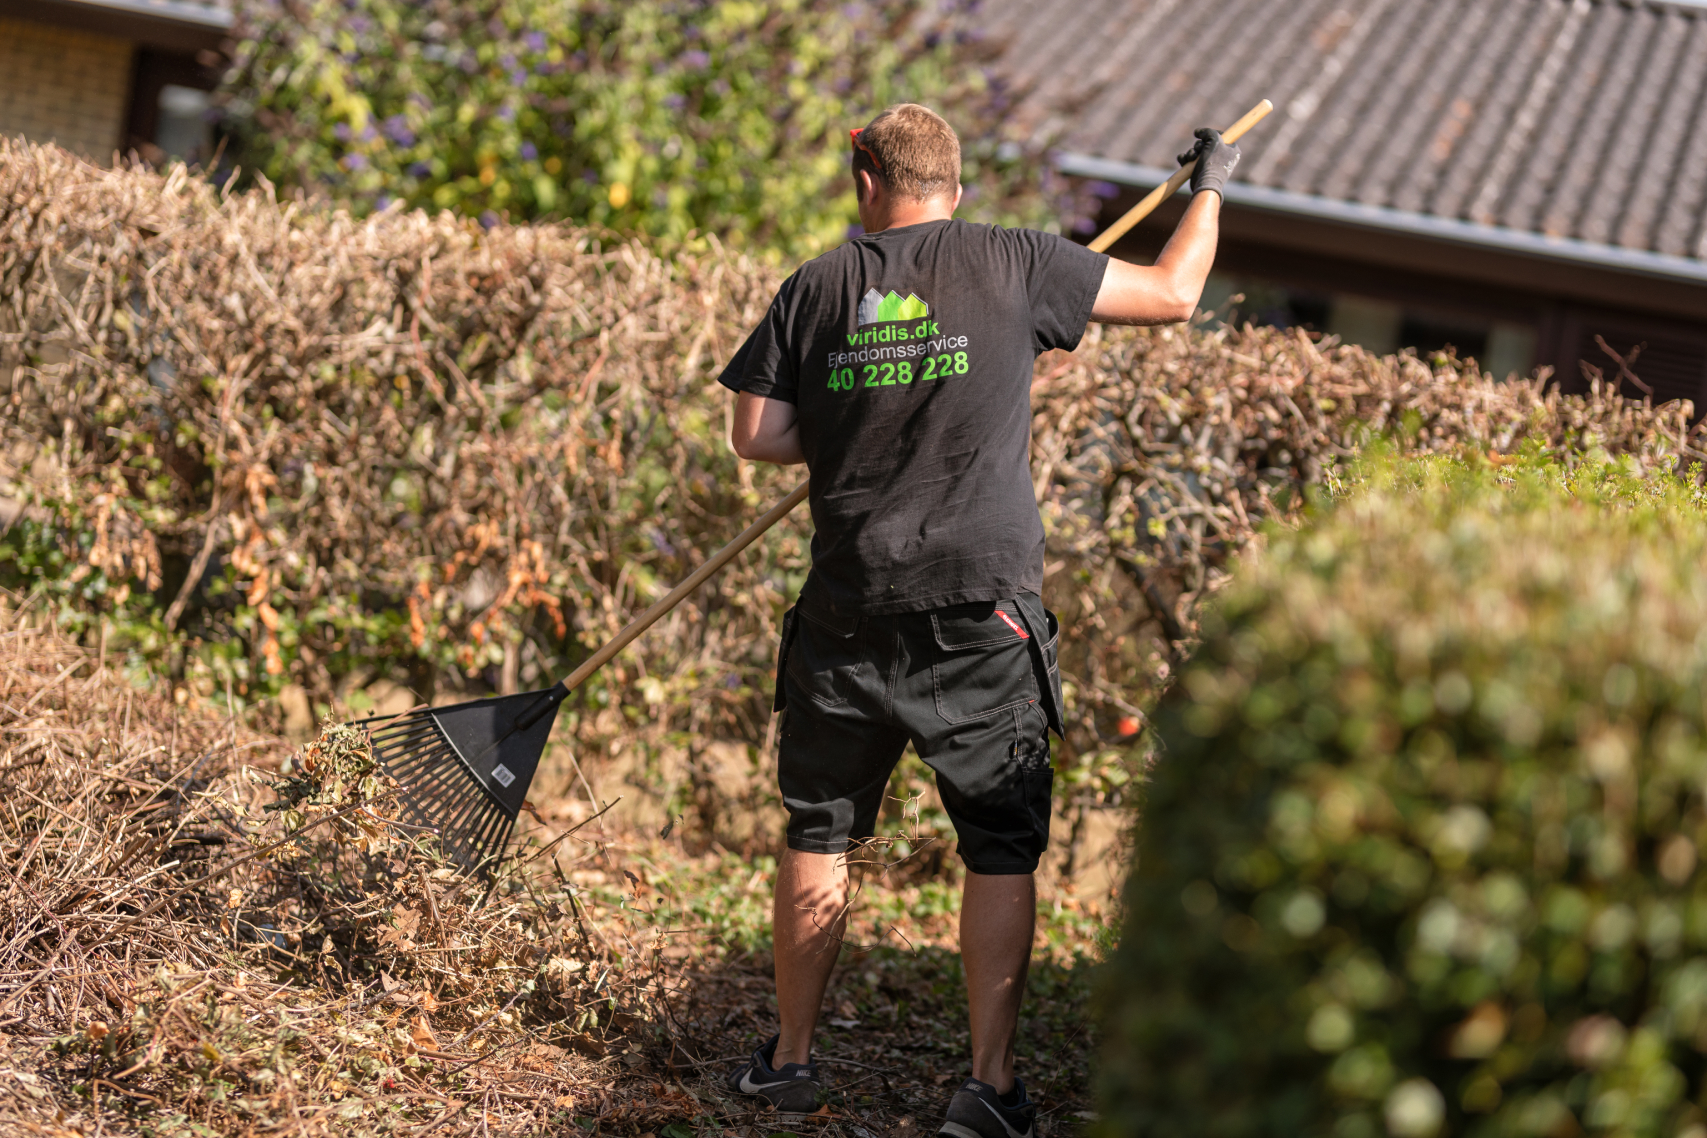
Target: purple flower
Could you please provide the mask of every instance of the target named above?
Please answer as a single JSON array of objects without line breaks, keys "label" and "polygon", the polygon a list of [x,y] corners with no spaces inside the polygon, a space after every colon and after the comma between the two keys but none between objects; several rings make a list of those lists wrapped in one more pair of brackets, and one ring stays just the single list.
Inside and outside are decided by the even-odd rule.
[{"label": "purple flower", "polygon": [[384,211],[394,200],[390,194],[386,193],[382,193],[375,199],[375,207],[376,211]]},{"label": "purple flower", "polygon": [[367,156],[357,153],[353,153],[345,156],[342,161],[346,169],[353,172],[365,169],[368,164]]},{"label": "purple flower", "polygon": [[705,50],[693,49],[682,53],[678,58],[678,63],[685,68],[695,70],[703,69],[711,63],[711,57]]},{"label": "purple flower", "polygon": [[525,34],[524,42],[530,50],[537,53],[544,52],[547,47],[547,40],[543,33],[536,31]]},{"label": "purple flower", "polygon": [[517,58],[514,54],[506,53],[499,58],[500,66],[504,69],[513,72],[519,64]]},{"label": "purple flower", "polygon": [[1096,228],[1096,224],[1095,220],[1087,217],[1083,217],[1076,220],[1073,225],[1073,231],[1079,233],[1087,234],[1095,232]]},{"label": "purple flower", "polygon": [[352,132],[350,126],[346,123],[341,122],[336,124],[333,129],[334,137],[341,142],[348,142],[352,136]]},{"label": "purple flower", "polygon": [[417,161],[412,163],[408,168],[408,173],[412,176],[419,178],[423,178],[429,176],[432,172],[431,164],[425,161]]},{"label": "purple flower", "polygon": [[519,87],[525,84],[528,77],[527,71],[518,67],[510,71],[509,76],[509,80],[512,86]]},{"label": "purple flower", "polygon": [[348,24],[351,30],[357,34],[363,34],[371,29],[371,21],[364,16],[358,14],[350,17]]},{"label": "purple flower", "polygon": [[508,122],[513,121],[516,115],[516,109],[512,106],[506,105],[498,109],[497,117],[503,121]]},{"label": "purple flower", "polygon": [[736,690],[740,685],[740,678],[738,674],[734,673],[728,673],[724,679],[724,686],[730,690]]},{"label": "purple flower", "polygon": [[391,116],[384,120],[382,128],[387,137],[399,146],[412,146],[417,138],[409,127],[406,117],[400,113]]},{"label": "purple flower", "polygon": [[669,541],[663,531],[657,528],[652,528],[647,535],[655,550],[668,556],[674,556],[676,552],[675,548]]},{"label": "purple flower", "polygon": [[525,141],[520,145],[519,152],[520,156],[523,160],[532,161],[538,159],[538,151],[536,145],[530,141]]},{"label": "purple flower", "polygon": [[1111,199],[1118,196],[1120,192],[1119,187],[1111,182],[1098,180],[1088,183],[1086,189],[1094,196],[1101,199]]},{"label": "purple flower", "polygon": [[680,111],[686,106],[686,101],[685,97],[678,93],[672,93],[664,97],[662,101],[665,107],[673,111]]},{"label": "purple flower", "polygon": [[865,231],[860,223],[854,223],[847,226],[846,235],[847,239],[853,239],[863,235]]},{"label": "purple flower", "polygon": [[489,209],[481,213],[479,219],[479,223],[484,229],[489,230],[500,224],[500,217],[493,211]]}]

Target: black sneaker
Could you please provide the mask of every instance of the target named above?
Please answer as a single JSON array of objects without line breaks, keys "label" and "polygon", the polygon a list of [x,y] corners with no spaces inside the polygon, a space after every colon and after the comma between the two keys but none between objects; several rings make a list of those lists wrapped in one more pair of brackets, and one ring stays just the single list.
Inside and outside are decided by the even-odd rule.
[{"label": "black sneaker", "polygon": [[1037,1106],[1029,1100],[1022,1082],[1016,1078],[1014,1086],[1018,1101],[1014,1106],[1004,1105],[993,1085],[969,1078],[954,1095],[949,1105],[945,1121],[936,1133],[953,1138],[1033,1138]]},{"label": "black sneaker", "polygon": [[779,1071],[770,1065],[780,1036],[774,1035],[755,1051],[749,1061],[727,1078],[728,1085],[735,1093],[761,1097],[777,1110],[785,1113],[808,1114],[822,1106],[823,1095],[815,1062],[784,1064]]}]

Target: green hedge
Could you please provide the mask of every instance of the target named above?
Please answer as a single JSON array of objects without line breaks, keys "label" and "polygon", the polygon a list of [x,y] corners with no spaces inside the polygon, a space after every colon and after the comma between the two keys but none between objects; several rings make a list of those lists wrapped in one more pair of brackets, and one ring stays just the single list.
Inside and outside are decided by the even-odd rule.
[{"label": "green hedge", "polygon": [[1159,747],[1146,795],[1122,947],[1111,968],[1105,1133],[1155,1135],[1700,1135],[1707,1035],[1707,887],[1695,870],[1707,829],[1707,522],[1701,492],[1670,477],[1644,481],[1616,464],[1565,472],[1534,454],[1502,468],[1444,458],[1369,465],[1335,505],[1249,558],[1205,621],[1201,651],[1157,716]]}]

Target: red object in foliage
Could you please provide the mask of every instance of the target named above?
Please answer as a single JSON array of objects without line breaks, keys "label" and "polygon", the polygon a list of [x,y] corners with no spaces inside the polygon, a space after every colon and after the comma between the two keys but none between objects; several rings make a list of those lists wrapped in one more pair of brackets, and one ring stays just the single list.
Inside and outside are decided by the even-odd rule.
[{"label": "red object in foliage", "polygon": [[1135,735],[1141,730],[1141,723],[1138,718],[1131,716],[1125,716],[1117,721],[1117,733],[1123,737]]}]

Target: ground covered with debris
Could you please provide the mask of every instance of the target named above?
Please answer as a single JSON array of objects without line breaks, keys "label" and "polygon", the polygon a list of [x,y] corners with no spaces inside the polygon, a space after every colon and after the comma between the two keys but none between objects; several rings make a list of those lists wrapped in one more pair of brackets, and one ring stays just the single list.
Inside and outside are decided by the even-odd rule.
[{"label": "ground covered with debris", "polygon": [[[724,1093],[720,1077],[774,1027],[766,935],[774,859],[689,847],[681,834],[637,833],[616,809],[571,820],[540,810],[491,886],[471,880],[439,858],[432,836],[396,823],[395,787],[375,768],[363,732],[331,727],[305,748],[248,729],[219,707],[80,647],[0,595],[0,1130],[33,1134],[533,1134],[931,1134],[954,1084],[969,1072],[958,958],[953,951],[958,889],[939,859],[912,858],[885,875],[868,874],[832,990],[820,1052],[838,1098],[817,1117],[783,1123]],[[1086,1021],[1093,960],[1105,946],[1108,905],[1055,886],[1046,900],[1020,1046],[1022,1070],[1045,1109],[1043,1134],[1072,1134],[1087,1114],[1092,1035]]]}]

